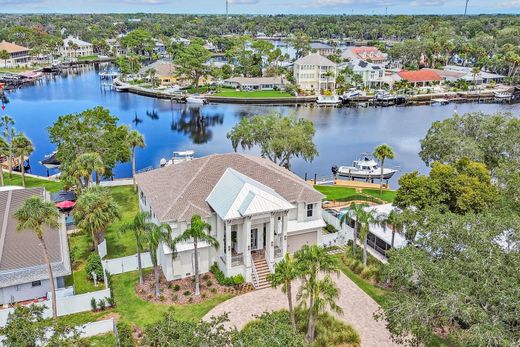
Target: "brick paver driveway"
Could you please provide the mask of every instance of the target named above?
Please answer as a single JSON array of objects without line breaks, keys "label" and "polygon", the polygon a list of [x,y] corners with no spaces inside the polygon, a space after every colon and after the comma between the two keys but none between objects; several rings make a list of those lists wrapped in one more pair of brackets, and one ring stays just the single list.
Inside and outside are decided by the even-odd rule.
[{"label": "brick paver driveway", "polygon": [[[336,280],[336,282],[341,291],[337,304],[343,308],[344,312],[339,318],[352,326],[360,335],[362,346],[371,347],[376,347],[399,346],[391,341],[389,332],[387,330],[384,322],[374,320],[373,314],[379,307],[377,303],[360,289],[358,286],[342,273]],[[234,326],[240,330],[247,322],[264,312],[274,311],[287,308],[287,298],[281,291],[269,288],[255,291],[230,299],[217,306],[205,315],[204,319],[208,319],[212,316],[216,316],[228,312],[230,321],[228,326]]]}]

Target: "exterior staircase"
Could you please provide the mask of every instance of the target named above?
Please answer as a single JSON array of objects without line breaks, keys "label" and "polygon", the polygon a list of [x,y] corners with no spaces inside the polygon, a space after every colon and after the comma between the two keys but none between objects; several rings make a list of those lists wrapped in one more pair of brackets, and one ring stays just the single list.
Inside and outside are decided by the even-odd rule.
[{"label": "exterior staircase", "polygon": [[270,283],[267,279],[267,276],[270,272],[269,267],[266,261],[265,257],[261,256],[262,257],[253,257],[253,266],[256,271],[258,278],[258,284],[254,283],[255,287],[255,289],[262,289],[270,287]]}]

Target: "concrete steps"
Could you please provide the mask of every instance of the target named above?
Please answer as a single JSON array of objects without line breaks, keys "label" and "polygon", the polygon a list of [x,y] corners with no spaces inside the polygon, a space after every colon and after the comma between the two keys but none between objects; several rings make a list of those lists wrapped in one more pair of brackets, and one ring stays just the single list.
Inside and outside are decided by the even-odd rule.
[{"label": "concrete steps", "polygon": [[267,276],[270,272],[268,265],[264,257],[253,259],[254,266],[256,270],[258,277],[258,285],[255,285],[256,290],[270,287],[270,283],[267,279]]}]

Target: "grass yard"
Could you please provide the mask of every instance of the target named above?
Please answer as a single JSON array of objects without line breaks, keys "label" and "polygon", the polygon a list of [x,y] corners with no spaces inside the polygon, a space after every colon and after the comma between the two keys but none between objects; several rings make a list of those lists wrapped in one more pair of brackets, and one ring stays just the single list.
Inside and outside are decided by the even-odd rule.
[{"label": "grass yard", "polygon": [[93,282],[88,279],[85,272],[86,260],[91,252],[92,244],[91,237],[83,233],[78,233],[69,236],[69,244],[71,257],[71,261],[73,261],[73,274],[67,278],[66,285],[70,285],[74,284],[76,294],[80,294],[104,289],[104,285],[103,282],[98,283],[98,286],[94,286]]},{"label": "grass yard", "polygon": [[[46,190],[50,192],[55,192],[60,191],[63,187],[63,182],[49,181],[44,179],[40,179],[32,177],[26,177],[26,184],[27,188],[38,187],[45,187]],[[4,184],[7,186],[22,186],[22,179],[21,175],[17,173],[13,173],[12,179],[8,179],[8,173],[4,172]]]},{"label": "grass yard", "polygon": [[382,195],[380,194],[379,190],[365,189],[362,190],[363,193],[383,200],[387,202],[393,202],[397,193],[397,191],[393,190],[383,190]]},{"label": "grass yard", "polygon": [[280,91],[276,91],[272,90],[272,91],[267,90],[263,91],[246,91],[226,90],[222,91],[214,94],[214,96],[228,97],[243,98],[269,98],[290,97],[294,96],[289,93]]},{"label": "grass yard", "polygon": [[122,319],[131,324],[135,324],[142,327],[161,319],[163,314],[167,312],[172,306],[175,310],[178,319],[198,321],[215,306],[232,297],[231,295],[225,295],[217,296],[202,303],[197,304],[179,305],[169,305],[157,304],[145,301],[137,297],[134,287],[138,281],[138,271],[112,276],[113,291],[116,304],[115,312],[119,313]]},{"label": "grass yard", "polygon": [[315,185],[314,188],[320,192],[325,195],[325,200],[340,200],[347,199],[353,196],[358,195],[365,195],[388,202],[393,202],[394,199],[397,192],[392,190],[383,190],[383,194],[381,196],[378,189],[363,189],[360,193],[354,188],[339,186]]},{"label": "grass yard", "polygon": [[99,59],[100,58],[96,55],[92,55],[94,56],[82,56],[77,58],[79,62],[80,61],[90,61]]},{"label": "grass yard", "polygon": [[108,334],[99,335],[84,339],[83,340],[86,344],[87,345],[91,347],[115,347],[117,342],[116,339],[115,335],[112,333],[106,333]]}]

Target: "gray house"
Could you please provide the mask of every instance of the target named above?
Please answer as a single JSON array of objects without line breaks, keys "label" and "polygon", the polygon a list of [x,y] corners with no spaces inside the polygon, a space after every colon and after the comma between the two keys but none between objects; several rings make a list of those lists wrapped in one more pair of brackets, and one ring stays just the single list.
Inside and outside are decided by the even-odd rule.
[{"label": "gray house", "polygon": [[[46,298],[50,289],[47,268],[42,249],[36,236],[30,231],[16,231],[17,222],[14,216],[15,211],[31,196],[40,196],[48,200],[49,196],[43,188],[23,189],[19,187],[0,187],[0,305],[10,304],[23,301]],[[64,222],[62,218],[59,230],[46,230],[44,239],[49,251],[57,289],[65,288],[65,277],[71,273],[71,268],[67,238]]]}]

